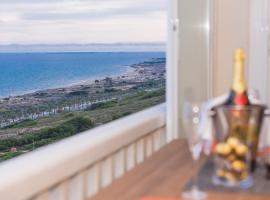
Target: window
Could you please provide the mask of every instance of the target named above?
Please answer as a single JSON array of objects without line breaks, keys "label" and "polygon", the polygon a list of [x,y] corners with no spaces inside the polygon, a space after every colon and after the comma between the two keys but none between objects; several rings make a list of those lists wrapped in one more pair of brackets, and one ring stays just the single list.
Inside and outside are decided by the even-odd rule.
[{"label": "window", "polygon": [[78,133],[103,124],[165,101],[165,78],[166,74],[165,65],[166,60],[165,53],[166,23],[165,0],[106,0],[102,1],[94,0],[85,1],[75,0],[35,1],[20,0],[8,1],[3,0],[1,4],[0,11],[0,98],[0,160],[2,161],[27,152]]}]

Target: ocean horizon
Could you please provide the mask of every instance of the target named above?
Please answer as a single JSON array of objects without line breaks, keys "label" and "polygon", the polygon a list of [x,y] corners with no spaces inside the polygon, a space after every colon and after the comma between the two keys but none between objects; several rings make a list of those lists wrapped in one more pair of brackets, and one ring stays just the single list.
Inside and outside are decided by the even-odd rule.
[{"label": "ocean horizon", "polygon": [[4,45],[4,44],[0,45],[0,53],[36,53],[38,52],[43,53],[56,52],[54,53],[63,52],[80,52],[78,53],[85,52],[164,52],[166,49],[166,43],[164,42],[160,42],[138,43],[133,43],[129,42],[131,43],[110,43],[112,44],[105,43],[101,43],[79,44],[8,44]]},{"label": "ocean horizon", "polygon": [[41,90],[64,87],[84,81],[97,79],[105,77],[119,75],[125,73],[131,65],[157,58],[165,58],[165,52],[159,51],[161,52],[51,52],[47,53],[43,52],[20,53],[16,52],[12,53],[0,53],[0,98],[11,96],[21,95]]}]

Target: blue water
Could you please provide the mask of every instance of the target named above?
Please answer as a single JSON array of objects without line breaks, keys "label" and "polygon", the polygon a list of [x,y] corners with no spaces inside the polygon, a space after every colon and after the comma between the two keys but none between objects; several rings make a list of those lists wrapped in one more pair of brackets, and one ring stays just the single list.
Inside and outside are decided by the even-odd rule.
[{"label": "blue water", "polygon": [[155,58],[165,57],[165,53],[161,52],[126,52],[121,53],[105,52],[97,53],[0,53],[0,97],[10,96],[23,94],[43,89],[62,87],[68,85],[76,83],[83,80],[89,80],[101,77],[120,74],[126,71],[129,65]]}]

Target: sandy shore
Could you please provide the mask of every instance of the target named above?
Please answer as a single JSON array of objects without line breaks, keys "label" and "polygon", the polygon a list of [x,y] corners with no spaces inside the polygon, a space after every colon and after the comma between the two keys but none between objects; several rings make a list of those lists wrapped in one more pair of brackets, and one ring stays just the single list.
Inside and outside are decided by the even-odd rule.
[{"label": "sandy shore", "polygon": [[94,80],[83,80],[78,83],[74,84],[64,87],[52,89],[48,89],[42,90],[27,94],[15,96],[7,97],[0,100],[0,110],[6,110],[16,108],[23,106],[24,107],[29,106],[38,105],[52,101],[56,101],[62,99],[66,99],[71,97],[75,95],[86,94],[89,96],[104,92],[107,88],[118,90],[127,90],[141,83],[145,82],[149,80],[157,80],[165,78],[165,58],[159,58],[148,61],[131,65],[126,72],[118,75],[107,77],[101,77]]}]

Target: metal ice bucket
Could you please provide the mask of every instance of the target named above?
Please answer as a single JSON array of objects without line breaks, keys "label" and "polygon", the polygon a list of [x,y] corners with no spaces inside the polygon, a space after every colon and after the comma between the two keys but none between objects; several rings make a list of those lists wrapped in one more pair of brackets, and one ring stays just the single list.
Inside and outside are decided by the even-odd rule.
[{"label": "metal ice bucket", "polygon": [[261,127],[264,114],[266,107],[258,105],[252,105],[248,106],[221,106],[214,108],[214,114],[213,116],[215,132],[214,137],[214,156],[215,170],[213,178],[213,182],[220,185],[247,188],[252,185],[252,178],[251,174],[254,170],[256,165],[256,156],[259,137]]}]

